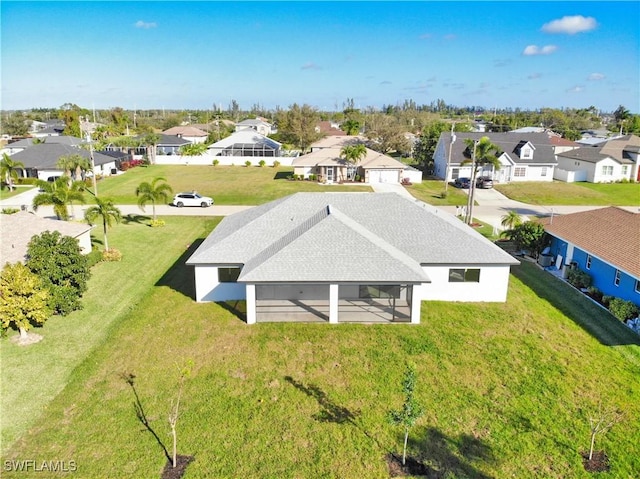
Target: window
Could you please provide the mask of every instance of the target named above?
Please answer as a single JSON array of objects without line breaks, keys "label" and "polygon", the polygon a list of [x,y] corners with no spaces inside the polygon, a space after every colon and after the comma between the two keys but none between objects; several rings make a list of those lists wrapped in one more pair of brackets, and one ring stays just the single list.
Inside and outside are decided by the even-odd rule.
[{"label": "window", "polygon": [[521,151],[521,159],[531,159],[533,156],[533,152],[531,148],[523,148]]},{"label": "window", "polygon": [[542,177],[546,177],[547,175],[547,167],[545,166],[544,165],[541,169],[541,175]]},{"label": "window", "polygon": [[219,267],[218,270],[218,281],[221,283],[227,283],[236,282],[240,274],[240,268],[234,267]]},{"label": "window", "polygon": [[586,269],[590,269],[591,267],[592,259],[591,255],[587,255],[586,262]]},{"label": "window", "polygon": [[474,269],[455,269],[453,268],[449,270],[449,282],[474,282],[478,283],[480,279],[480,269],[472,268]]},{"label": "window", "polygon": [[612,176],[613,174],[613,166],[611,165],[603,165],[602,168],[602,175],[605,176]]},{"label": "window", "polygon": [[640,293],[640,280],[636,280],[635,283],[635,291],[636,293]]},{"label": "window", "polygon": [[400,287],[397,285],[361,285],[359,288],[359,298],[367,299],[382,298],[400,298]]},{"label": "window", "polygon": [[616,270],[615,274],[614,283],[615,286],[619,286],[620,282],[620,276],[621,278],[620,270]]},{"label": "window", "polygon": [[623,165],[622,168],[621,172],[623,176],[627,176],[628,172],[628,165]]},{"label": "window", "polygon": [[517,177],[525,177],[526,175],[526,168],[524,167],[516,167],[514,170],[514,176]]}]

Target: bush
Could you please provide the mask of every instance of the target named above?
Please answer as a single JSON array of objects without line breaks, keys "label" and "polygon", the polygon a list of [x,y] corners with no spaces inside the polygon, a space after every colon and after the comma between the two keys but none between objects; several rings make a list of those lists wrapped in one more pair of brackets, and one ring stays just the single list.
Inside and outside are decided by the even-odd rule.
[{"label": "bush", "polygon": [[448,197],[449,193],[450,192],[446,191],[443,190],[440,194],[440,198],[442,199],[446,199]]},{"label": "bush", "polygon": [[603,295],[602,300],[602,304],[606,307],[608,308],[610,303],[612,299],[615,299],[611,296],[607,295]]},{"label": "bush", "polygon": [[131,165],[129,161],[122,161],[120,164],[120,170],[122,171],[126,171],[130,169],[131,167]]},{"label": "bush", "polygon": [[615,297],[610,300],[608,308],[611,313],[618,319],[623,322],[629,319],[635,318],[640,313],[640,309],[632,302]]},{"label": "bush", "polygon": [[102,261],[102,252],[99,250],[95,249],[90,252],[90,253],[86,255],[87,259],[87,263],[90,268]]},{"label": "bush", "polygon": [[245,161],[245,165],[246,167],[250,167],[252,164],[250,160],[246,160],[248,161]]},{"label": "bush", "polygon": [[312,181],[316,181],[317,179],[317,175],[313,174],[309,175],[309,180]]},{"label": "bush", "polygon": [[591,287],[588,287],[588,295],[596,301],[602,303],[603,293],[597,288],[593,286],[589,286]]},{"label": "bush", "polygon": [[216,166],[220,163],[218,159],[214,159],[212,162],[213,167],[214,166]]},{"label": "bush", "polygon": [[259,164],[260,167],[264,167],[266,165],[266,161],[264,160],[260,160],[258,164]]},{"label": "bush", "polygon": [[164,227],[166,224],[164,220],[160,219],[155,219],[157,220],[152,220],[150,224],[151,227]]},{"label": "bush", "polygon": [[110,249],[103,251],[102,256],[103,261],[112,262],[114,262],[121,261],[122,257],[122,253],[118,250],[113,248],[110,248]]},{"label": "bush", "polygon": [[279,167],[281,163],[280,162],[276,160],[276,161],[273,162],[273,167],[275,168]]},{"label": "bush", "polygon": [[38,178],[25,178],[19,177],[21,178],[18,178],[17,184],[24,185],[35,185]]},{"label": "bush", "polygon": [[577,269],[573,269],[568,272],[567,276],[567,280],[570,284],[579,289],[588,288],[591,284],[592,279],[590,275],[584,271]]},{"label": "bush", "polygon": [[13,214],[19,212],[17,211],[21,211],[17,208],[4,208],[1,210],[1,214]]},{"label": "bush", "polygon": [[361,180],[361,176],[357,174],[356,174],[354,179],[356,183],[357,182],[360,182]]}]

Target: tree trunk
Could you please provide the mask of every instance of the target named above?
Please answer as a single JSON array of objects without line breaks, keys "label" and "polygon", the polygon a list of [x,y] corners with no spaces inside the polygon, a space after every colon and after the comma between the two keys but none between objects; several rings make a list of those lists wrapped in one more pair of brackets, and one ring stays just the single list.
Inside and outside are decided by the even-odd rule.
[{"label": "tree trunk", "polygon": [[104,246],[106,252],[109,248],[108,246],[107,231],[107,227],[106,222],[103,222],[103,226],[104,242]]},{"label": "tree trunk", "polygon": [[20,338],[23,340],[25,340],[27,337],[28,336],[27,331],[24,327],[19,327]]},{"label": "tree trunk", "polygon": [[408,434],[409,432],[408,427],[405,431],[404,443],[403,452],[402,462],[403,466],[405,465],[406,461],[406,453],[408,438]]},{"label": "tree trunk", "polygon": [[172,425],[173,448],[172,453],[172,460],[174,469],[177,465],[177,435],[175,425],[176,424]]},{"label": "tree trunk", "polygon": [[593,432],[591,434],[591,440],[589,456],[589,460],[592,460],[593,453],[595,442],[595,438],[596,434],[597,433]]}]

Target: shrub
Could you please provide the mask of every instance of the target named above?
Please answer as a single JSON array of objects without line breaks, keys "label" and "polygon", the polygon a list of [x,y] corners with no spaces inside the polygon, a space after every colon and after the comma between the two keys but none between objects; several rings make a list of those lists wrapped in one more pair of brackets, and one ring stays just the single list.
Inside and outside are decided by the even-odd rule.
[{"label": "shrub", "polygon": [[264,167],[266,165],[266,161],[264,160],[260,160],[258,164],[259,164],[260,167]]},{"label": "shrub", "polygon": [[593,286],[589,286],[591,287],[588,287],[588,293],[591,298],[592,298],[596,301],[601,303],[602,302],[603,294],[599,289]]},{"label": "shrub", "polygon": [[602,304],[606,307],[608,308],[610,303],[613,298],[612,296],[607,295],[603,295],[602,300]]},{"label": "shrub", "polygon": [[1,214],[12,214],[16,213],[21,210],[15,208],[4,208],[1,210]]},{"label": "shrub", "polygon": [[21,177],[19,178],[18,179],[17,184],[24,185],[35,185],[38,178],[31,178],[33,177],[25,178]]},{"label": "shrub", "polygon": [[166,224],[164,220],[160,219],[155,219],[157,220],[152,220],[150,224],[151,227],[164,227]]},{"label": "shrub", "polygon": [[113,248],[109,248],[111,249],[106,250],[102,253],[102,257],[103,261],[112,262],[114,262],[121,261],[122,257],[122,253],[118,250]]},{"label": "shrub", "polygon": [[608,308],[611,313],[618,319],[623,322],[629,319],[636,317],[640,313],[640,309],[632,302],[615,297],[610,300]]},{"label": "shrub", "polygon": [[440,194],[440,198],[442,199],[446,199],[448,197],[449,193],[450,192],[446,191],[443,190]]},{"label": "shrub", "polygon": [[86,255],[88,267],[90,268],[102,261],[102,251],[95,249],[90,252],[90,253]]},{"label": "shrub", "polygon": [[250,167],[252,163],[250,162],[252,161],[249,160],[245,161],[245,165],[246,167]]},{"label": "shrub", "polygon": [[288,180],[293,180],[295,179],[293,175],[289,175],[285,178]]},{"label": "shrub", "polygon": [[590,275],[584,271],[577,269],[573,269],[568,272],[567,276],[567,280],[570,284],[579,289],[588,288],[591,284],[592,279]]},{"label": "shrub", "polygon": [[280,166],[280,162],[276,160],[276,161],[273,162],[273,167],[276,168]]},{"label": "shrub", "polygon": [[361,176],[357,174],[356,174],[354,179],[356,183],[357,182],[360,182],[361,180]]},{"label": "shrub", "polygon": [[309,176],[309,180],[312,181],[316,181],[317,179],[317,175],[313,174],[310,174]]},{"label": "shrub", "polygon": [[214,166],[216,166],[220,163],[218,159],[214,159],[212,162],[213,167]]},{"label": "shrub", "polygon": [[122,161],[120,164],[120,170],[122,171],[126,171],[131,168],[130,162],[128,161]]}]

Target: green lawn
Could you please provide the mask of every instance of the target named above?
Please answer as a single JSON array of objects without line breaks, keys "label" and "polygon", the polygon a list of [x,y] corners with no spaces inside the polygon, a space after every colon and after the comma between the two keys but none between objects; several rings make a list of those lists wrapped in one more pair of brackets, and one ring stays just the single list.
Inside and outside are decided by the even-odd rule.
[{"label": "green lawn", "polygon": [[30,185],[28,186],[17,186],[11,191],[10,192],[8,188],[4,188],[0,189],[0,200],[2,200],[10,198],[19,194],[27,191],[32,188],[34,187]]},{"label": "green lawn", "polygon": [[467,195],[462,191],[450,185],[448,186],[446,198],[441,198],[441,194],[444,190],[444,183],[440,180],[430,180],[424,179],[422,183],[410,185],[405,188],[416,198],[426,203],[438,206],[439,205],[467,205]]},{"label": "green lawn", "polygon": [[[513,270],[507,304],[423,303],[422,325],[257,324],[250,327],[233,315],[234,304],[196,304],[192,299],[192,273],[182,262],[213,224],[194,218],[170,218],[166,229],[152,229],[135,223],[116,227],[110,240],[126,254],[122,264],[100,264],[91,282],[84,312],[44,325],[44,342],[23,350],[3,341],[3,437],[8,426],[11,439],[31,428],[3,454],[3,459],[75,460],[80,478],[122,477],[157,478],[165,462],[160,444],[136,417],[134,392],[121,375],[135,374],[135,389],[150,426],[167,449],[171,447],[167,417],[181,365],[192,359],[194,366],[185,388],[178,425],[179,452],[197,457],[187,470],[187,478],[287,477],[388,478],[383,455],[401,448],[401,432],[386,423],[387,410],[401,405],[400,383],[406,361],[416,363],[418,375],[417,397],[427,411],[410,435],[409,452],[420,457],[444,477],[587,478],[578,453],[588,447],[588,417],[600,403],[622,409],[625,419],[596,443],[611,456],[612,477],[634,477],[640,466],[637,446],[640,442],[640,339],[573,289],[527,262]],[[67,373],[48,374],[80,348],[87,359]],[[32,397],[44,385],[55,399],[34,404]],[[42,472],[4,473],[6,477],[50,477]],[[98,346],[94,349],[82,345],[84,339]],[[28,414],[28,425],[19,417]]]},{"label": "green lawn", "polygon": [[293,167],[281,167],[207,166],[199,166],[153,165],[154,166],[132,168],[124,174],[103,179],[98,184],[99,195],[113,197],[116,204],[137,204],[135,190],[142,181],[151,181],[156,177],[164,177],[171,186],[174,192],[197,190],[201,194],[214,198],[215,203],[221,205],[259,205],[300,191],[311,192],[336,191],[372,191],[370,187],[358,185],[324,185],[310,181],[290,181],[285,178],[293,173]]},{"label": "green lawn", "polygon": [[497,190],[514,200],[536,205],[582,205],[605,206],[640,206],[640,183],[618,183],[610,184],[581,182],[577,183],[568,183],[557,181],[551,182],[528,182],[494,185]]}]

